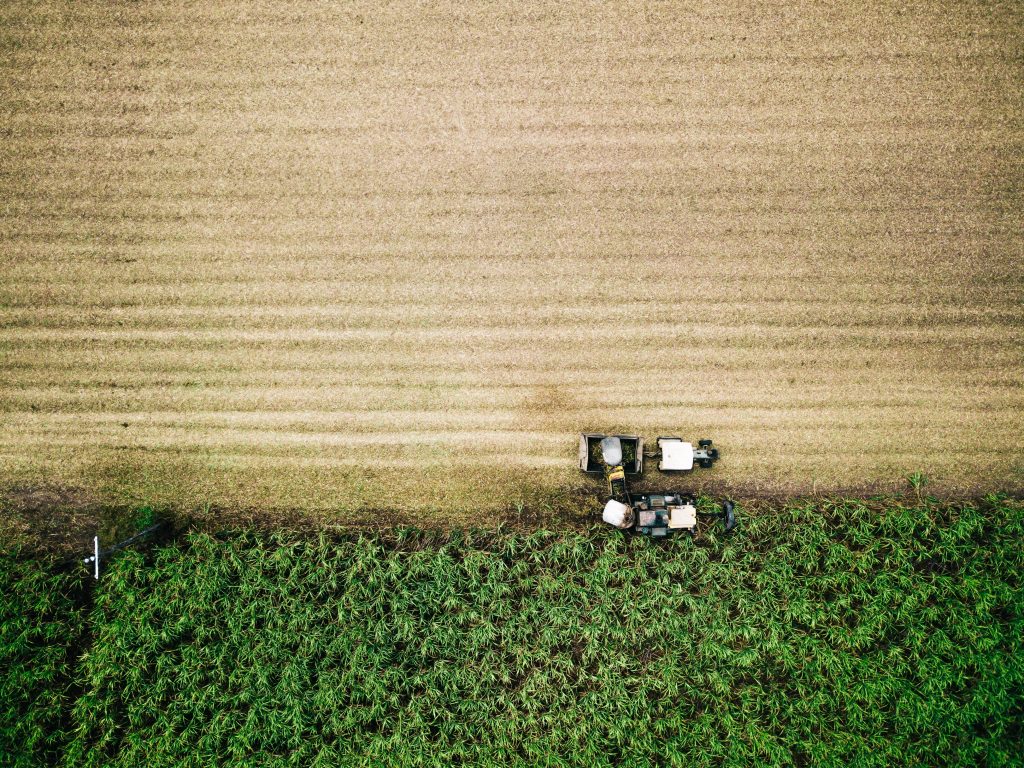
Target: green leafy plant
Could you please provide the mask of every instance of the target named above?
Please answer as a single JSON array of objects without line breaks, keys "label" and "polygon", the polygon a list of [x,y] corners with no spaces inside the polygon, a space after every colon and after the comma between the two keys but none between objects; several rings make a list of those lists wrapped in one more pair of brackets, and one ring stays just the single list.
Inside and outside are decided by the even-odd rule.
[{"label": "green leafy plant", "polygon": [[[244,533],[228,538],[197,534],[145,556],[130,551],[109,562],[87,622],[91,639],[75,674],[76,696],[68,698],[67,655],[18,656],[20,631],[3,635],[10,656],[39,659],[32,673],[41,696],[15,698],[6,720],[38,723],[37,764],[51,764],[58,745],[66,766],[205,765],[792,765],[1009,765],[1020,759],[1019,717],[1024,699],[1021,651],[1024,510],[1020,502],[992,495],[978,504],[802,503],[749,516],[735,533],[653,542],[602,529],[589,533],[400,530],[384,533],[298,539]],[[34,614],[27,581],[4,615]]]},{"label": "green leafy plant", "polygon": [[85,632],[84,588],[78,575],[62,570],[51,572],[46,565],[12,550],[0,556],[0,674],[0,764],[14,767],[51,765],[58,762],[69,737],[69,713],[77,691],[74,676],[77,654]]}]

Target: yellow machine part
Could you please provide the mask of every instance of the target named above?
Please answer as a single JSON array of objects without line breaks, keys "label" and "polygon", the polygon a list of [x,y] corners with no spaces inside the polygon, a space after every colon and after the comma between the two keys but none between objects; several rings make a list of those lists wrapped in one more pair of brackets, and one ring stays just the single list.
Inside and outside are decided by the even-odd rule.
[{"label": "yellow machine part", "polygon": [[625,472],[622,465],[618,465],[608,470],[607,477],[610,496],[614,499],[622,501],[626,498]]}]

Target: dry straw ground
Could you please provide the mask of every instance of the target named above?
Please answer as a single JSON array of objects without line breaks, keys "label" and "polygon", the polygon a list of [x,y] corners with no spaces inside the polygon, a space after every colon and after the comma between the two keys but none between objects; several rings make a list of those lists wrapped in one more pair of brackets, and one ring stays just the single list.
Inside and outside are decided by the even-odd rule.
[{"label": "dry straw ground", "polygon": [[583,428],[715,437],[726,458],[696,482],[745,491],[790,492],[891,485],[921,469],[945,492],[1022,487],[1022,423],[1022,6],[1016,3],[754,4],[715,0],[695,3],[336,3],[5,2],[0,9],[0,236],[0,477],[5,487],[72,486],[101,499],[347,510],[387,508],[467,517],[577,483],[574,433]]}]

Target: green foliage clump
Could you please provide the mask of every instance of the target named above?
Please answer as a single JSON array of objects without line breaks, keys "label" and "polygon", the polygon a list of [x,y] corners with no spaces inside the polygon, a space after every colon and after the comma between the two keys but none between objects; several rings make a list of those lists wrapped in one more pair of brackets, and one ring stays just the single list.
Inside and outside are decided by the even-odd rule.
[{"label": "green foliage clump", "polygon": [[56,764],[67,741],[68,712],[75,697],[74,669],[85,627],[85,610],[82,604],[82,578],[65,572],[52,572],[44,565],[14,551],[0,556],[0,765],[15,767]]},{"label": "green foliage clump", "polygon": [[743,517],[743,525],[728,537],[714,531],[657,543],[601,529],[590,534],[428,533],[414,531],[301,541],[243,535],[226,540],[198,534],[146,557],[130,552],[113,562],[98,588],[90,621],[94,640],[78,674],[82,691],[70,715],[76,728],[64,761],[67,766],[546,765],[1010,765],[1020,762],[1024,680],[1021,658],[1024,506],[995,496],[978,505],[808,504]]}]

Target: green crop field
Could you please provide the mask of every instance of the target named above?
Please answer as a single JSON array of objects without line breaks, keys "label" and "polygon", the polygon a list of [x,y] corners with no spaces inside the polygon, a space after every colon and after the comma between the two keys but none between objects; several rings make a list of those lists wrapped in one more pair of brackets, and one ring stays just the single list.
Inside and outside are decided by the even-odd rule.
[{"label": "green crop field", "polygon": [[0,745],[7,765],[124,766],[549,765],[553,766],[908,765],[1020,766],[1024,709],[1024,552],[1024,504],[993,495],[978,504],[811,502],[751,516],[728,538],[713,531],[657,543],[604,530],[587,533],[435,533],[410,531],[316,539],[201,534],[115,559],[94,589],[80,572],[58,572],[14,552],[0,559],[4,588],[0,602]]}]

